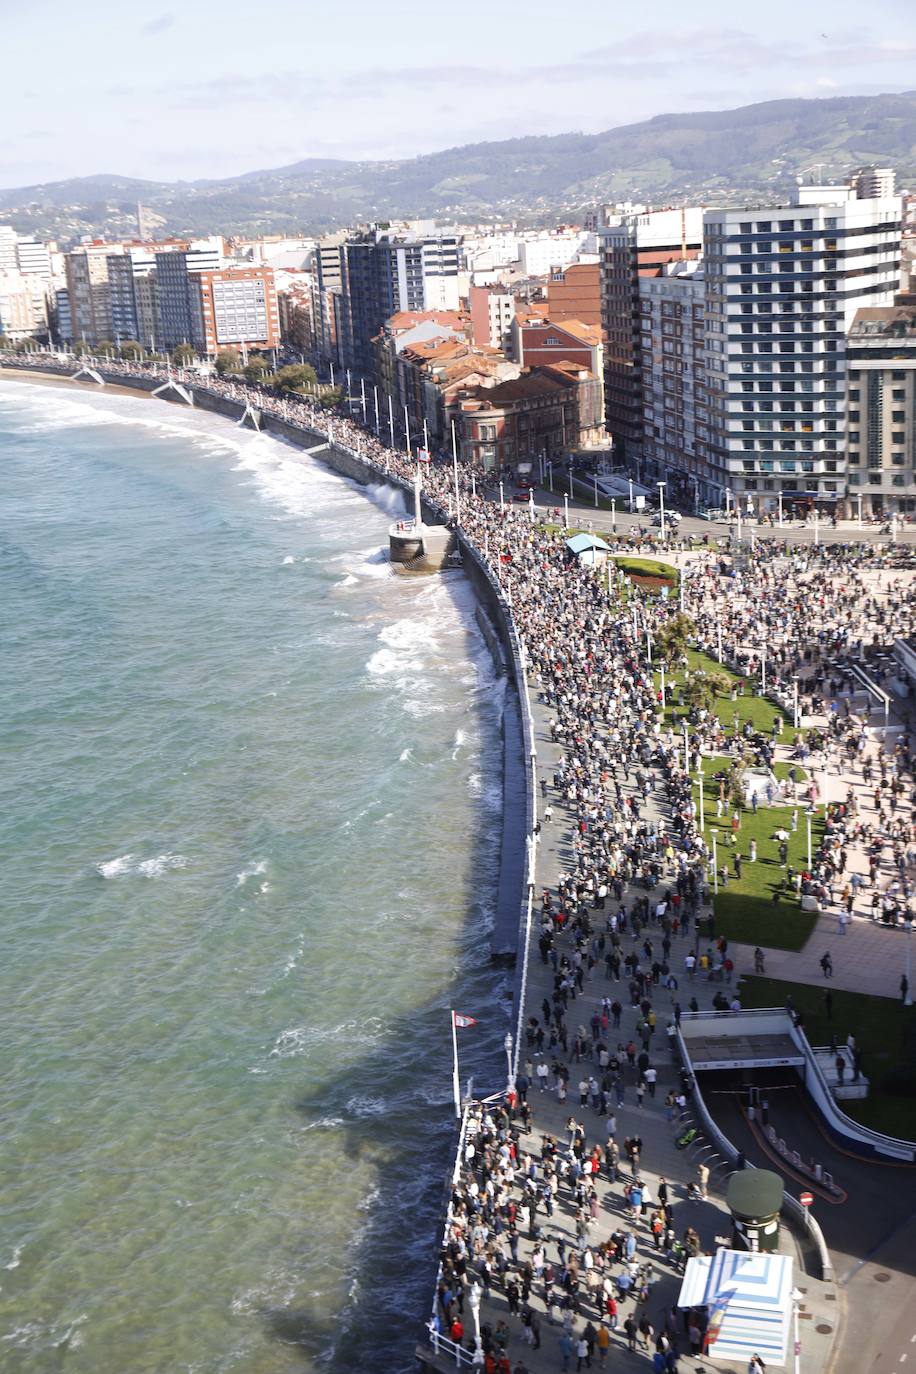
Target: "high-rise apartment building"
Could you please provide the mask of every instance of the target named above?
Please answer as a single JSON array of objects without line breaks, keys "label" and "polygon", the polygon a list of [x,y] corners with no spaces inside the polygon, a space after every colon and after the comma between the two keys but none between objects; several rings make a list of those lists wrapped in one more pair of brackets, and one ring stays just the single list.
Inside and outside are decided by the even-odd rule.
[{"label": "high-rise apartment building", "polygon": [[861,199],[886,199],[896,196],[896,174],[893,168],[871,166],[859,169],[852,176],[851,183],[856,192],[857,197]]},{"label": "high-rise apartment building", "polygon": [[678,260],[664,266],[661,275],[640,279],[642,396],[643,404],[642,476],[648,481],[666,480],[666,498],[671,505],[690,511],[718,504],[721,482],[709,456],[705,377],[705,281],[701,260]]},{"label": "high-rise apartment building", "polygon": [[278,303],[273,269],[266,267],[228,269],[195,273],[191,278],[191,291],[195,298],[192,315],[197,324],[193,340],[197,352],[210,356],[224,346],[241,345],[248,347],[275,348],[280,342]]},{"label": "high-rise apartment building", "polygon": [[108,270],[108,258],[124,253],[121,244],[92,244],[72,250],[65,255],[65,268],[74,340],[93,345],[112,339],[111,303]]},{"label": "high-rise apartment building", "polygon": [[[156,258],[152,251],[142,247],[132,247],[120,254],[110,255],[107,263],[108,273],[112,340],[136,340],[148,345],[151,332],[155,334],[155,324],[152,330],[141,328],[136,286],[138,277],[147,277],[154,271]],[[143,324],[149,324],[148,320],[144,319]]]},{"label": "high-rise apartment building", "polygon": [[901,209],[899,199],[857,199],[854,189],[800,186],[792,205],[751,210],[712,210],[704,218],[706,377],[709,456],[723,483],[755,509],[773,509],[781,493],[784,504],[838,503],[845,491],[845,371],[846,331],[859,307],[892,305],[899,278]]},{"label": "high-rise apartment building", "polygon": [[183,343],[192,344],[203,339],[203,326],[199,314],[199,296],[193,291],[191,279],[196,273],[220,270],[223,264],[223,240],[215,236],[207,239],[192,241],[186,248],[156,253],[156,271],[158,298],[158,317],[157,346],[170,350]]},{"label": "high-rise apartment building", "polygon": [[638,463],[641,454],[643,411],[641,350],[642,346],[640,279],[659,276],[667,263],[699,257],[702,247],[702,209],[691,208],[655,211],[623,216],[621,223],[598,230],[601,278],[602,324],[605,336],[605,422],[621,455]]},{"label": "high-rise apartment building", "polygon": [[[429,309],[458,309],[460,237],[453,231],[383,229],[376,227],[350,237],[339,245],[339,295],[336,301],[337,346],[341,366],[365,376],[372,375],[372,341],[385,319],[396,313],[423,311]],[[334,269],[327,270],[319,248],[319,287],[333,283]]]},{"label": "high-rise apartment building", "polygon": [[865,308],[858,310],[847,335],[846,358],[847,485],[849,514],[888,515],[916,510],[916,306]]}]

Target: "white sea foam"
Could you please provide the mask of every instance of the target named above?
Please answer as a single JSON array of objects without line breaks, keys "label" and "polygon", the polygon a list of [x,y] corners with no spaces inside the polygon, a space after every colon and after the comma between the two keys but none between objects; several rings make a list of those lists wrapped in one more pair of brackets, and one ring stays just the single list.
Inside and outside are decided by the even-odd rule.
[{"label": "white sea foam", "polygon": [[24,1248],[24,1243],[15,1247],[11,1259],[2,1267],[7,1270],[14,1270],[19,1267],[22,1253]]},{"label": "white sea foam", "polygon": [[399,762],[412,761],[412,751],[410,747],[404,748],[399,756]]},{"label": "white sea foam", "polygon": [[267,864],[265,859],[257,862],[249,868],[243,868],[236,876],[236,886],[240,887],[244,885],[248,879],[262,875],[266,872]]},{"label": "white sea foam", "polygon": [[171,854],[167,853],[148,860],[141,861],[137,866],[137,874],[149,878],[155,878],[169,871],[186,867],[189,861],[185,856],[178,854]]},{"label": "white sea foam", "polygon": [[174,853],[166,853],[147,859],[138,859],[130,853],[96,864],[94,869],[103,879],[112,879],[125,876],[139,876],[147,878],[157,878],[169,871],[186,867],[189,861],[186,856]]},{"label": "white sea foam", "polygon": [[285,566],[294,565],[296,562],[296,558],[291,555],[286,555],[282,560],[282,565]]}]

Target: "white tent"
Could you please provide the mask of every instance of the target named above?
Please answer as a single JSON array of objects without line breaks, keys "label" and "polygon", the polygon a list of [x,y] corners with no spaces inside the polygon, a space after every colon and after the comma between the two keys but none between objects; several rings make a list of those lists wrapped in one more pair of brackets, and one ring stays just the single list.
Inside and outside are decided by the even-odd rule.
[{"label": "white tent", "polygon": [[752,1354],[758,1353],[767,1365],[784,1366],[792,1316],[793,1262],[791,1257],[778,1254],[720,1249],[714,1257],[704,1256],[688,1261],[677,1305],[683,1309],[706,1307],[709,1312],[711,1341],[707,1353],[712,1358],[748,1360]]}]

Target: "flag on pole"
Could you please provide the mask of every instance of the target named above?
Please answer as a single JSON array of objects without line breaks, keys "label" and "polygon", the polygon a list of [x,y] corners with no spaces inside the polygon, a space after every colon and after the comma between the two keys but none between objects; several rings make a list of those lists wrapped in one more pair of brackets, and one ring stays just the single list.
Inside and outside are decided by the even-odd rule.
[{"label": "flag on pole", "polygon": [[477,1024],[477,1020],[469,1016],[453,1012],[454,1023],[457,1028],[467,1028]]}]

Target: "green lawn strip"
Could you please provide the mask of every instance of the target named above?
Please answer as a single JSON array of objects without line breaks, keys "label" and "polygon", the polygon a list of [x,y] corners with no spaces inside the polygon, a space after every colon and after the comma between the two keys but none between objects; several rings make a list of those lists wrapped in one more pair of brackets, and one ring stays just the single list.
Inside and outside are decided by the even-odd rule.
[{"label": "green lawn strip", "polygon": [[[742,809],[736,847],[727,842],[732,828],[725,816],[716,824],[714,796],[707,808],[704,836],[710,844],[713,828],[717,831],[717,857],[719,870],[725,862],[729,867],[729,880],[726,887],[720,880],[718,895],[714,897],[716,932],[741,943],[793,950],[802,949],[817,922],[817,913],[802,911],[793,891],[781,888],[786,871],[779,864],[778,843],[772,836],[781,825],[788,833],[788,862],[796,871],[807,866],[807,843],[804,807],[798,806],[798,830],[791,832],[793,806],[761,806],[756,815],[749,809]],[[812,855],[816,852],[823,829],[823,818],[815,815],[812,819]],[[734,876],[733,855],[737,852],[742,856],[742,875],[740,880]],[[757,862],[751,863],[748,859],[751,838],[757,841]],[[772,896],[777,887],[781,893],[779,905],[773,905]]]},{"label": "green lawn strip", "polygon": [[827,984],[810,985],[752,976],[741,980],[741,1002],[747,1009],[785,1006],[787,996],[803,1014],[806,1035],[813,1046],[828,1045],[832,1033],[842,1043],[851,1032],[862,1052],[862,1071],[870,1081],[869,1097],[862,1099],[842,1100],[837,1104],[847,1115],[864,1125],[887,1134],[909,1140],[916,1139],[916,1096],[908,1096],[899,1090],[900,1085],[884,1081],[890,1071],[907,1063],[916,1082],[916,1006],[905,1008],[900,1001],[830,988],[833,1000],[832,1020],[827,1019],[824,995]]},{"label": "green lawn strip", "polygon": [[[725,729],[732,732],[736,715],[740,730],[748,720],[753,729],[771,736],[774,719],[778,717],[783,720],[783,729],[777,740],[781,744],[793,743],[798,734],[789,722],[789,717],[781,708],[765,698],[745,690],[744,694],[718,696],[715,701],[714,712]],[[693,649],[687,649],[688,672],[723,673],[736,685],[743,680],[739,676],[712,658]],[[685,673],[681,668],[666,674],[666,694],[668,705],[665,714],[665,723],[673,723],[688,713],[688,707],[670,704],[676,699],[678,687],[684,685]],[[661,674],[656,674],[659,685]]]},{"label": "green lawn strip", "polygon": [[673,586],[677,586],[679,575],[677,568],[671,564],[660,560],[626,555],[612,555],[613,560],[623,572],[628,574],[657,577],[667,579]]}]

